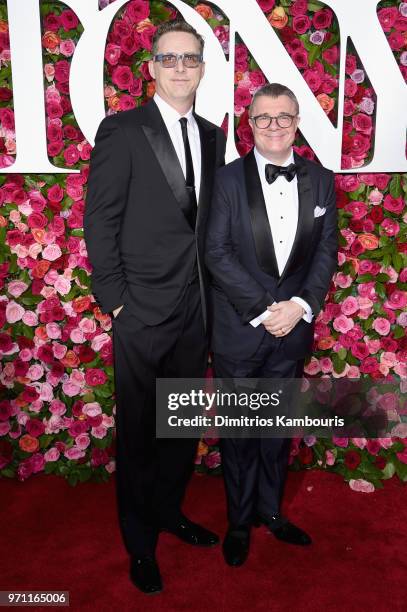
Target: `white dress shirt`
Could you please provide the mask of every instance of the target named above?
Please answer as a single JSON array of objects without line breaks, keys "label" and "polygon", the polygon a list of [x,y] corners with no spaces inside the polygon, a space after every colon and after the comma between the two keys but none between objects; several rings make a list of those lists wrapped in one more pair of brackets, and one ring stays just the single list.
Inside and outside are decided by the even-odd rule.
[{"label": "white dress shirt", "polygon": [[190,146],[195,178],[195,189],[197,202],[199,201],[199,197],[201,177],[201,150],[199,128],[193,115],[192,106],[188,112],[182,115],[175,109],[166,102],[155,92],[154,100],[157,105],[170,136],[179,160],[184,175],[186,178],[186,168],[185,151],[180,121],[180,117],[185,117],[188,122],[187,126],[188,138]]},{"label": "white dress shirt", "polygon": [[[257,164],[267,211],[279,273],[281,275],[285,267],[292,249],[297,229],[298,221],[298,183],[296,175],[290,183],[284,176],[279,176],[271,185],[267,182],[265,174],[265,166],[271,162],[261,155],[255,147],[254,153]],[[305,312],[302,318],[308,323],[312,322],[313,315],[309,304],[301,298],[295,296],[290,299],[304,308]],[[250,322],[252,326],[256,327],[269,316],[270,312],[266,310]],[[295,161],[292,151],[289,157],[281,166],[287,166]]]}]

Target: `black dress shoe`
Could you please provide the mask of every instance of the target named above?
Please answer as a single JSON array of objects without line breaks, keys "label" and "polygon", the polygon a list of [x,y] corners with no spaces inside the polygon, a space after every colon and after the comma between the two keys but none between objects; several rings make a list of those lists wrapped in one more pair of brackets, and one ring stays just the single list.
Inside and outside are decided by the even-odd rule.
[{"label": "black dress shoe", "polygon": [[235,529],[229,529],[225,537],[222,548],[225,561],[229,566],[236,567],[243,565],[247,558],[250,546],[250,530],[247,528],[240,528]]},{"label": "black dress shoe", "polygon": [[163,588],[159,568],[157,563],[154,557],[146,556],[138,558],[132,555],[130,565],[130,578],[134,585],[143,592],[148,594],[152,594],[161,592]]},{"label": "black dress shoe", "polygon": [[219,543],[219,538],[216,534],[201,526],[191,521],[185,517],[181,517],[177,522],[165,525],[161,525],[160,531],[168,532],[176,536],[183,541],[189,544],[197,546],[210,547]]},{"label": "black dress shoe", "polygon": [[279,514],[275,514],[268,517],[257,516],[253,521],[253,525],[257,527],[263,524],[267,526],[272,534],[279,540],[292,544],[304,546],[309,545],[312,543],[311,537],[301,529],[293,524],[286,518]]}]

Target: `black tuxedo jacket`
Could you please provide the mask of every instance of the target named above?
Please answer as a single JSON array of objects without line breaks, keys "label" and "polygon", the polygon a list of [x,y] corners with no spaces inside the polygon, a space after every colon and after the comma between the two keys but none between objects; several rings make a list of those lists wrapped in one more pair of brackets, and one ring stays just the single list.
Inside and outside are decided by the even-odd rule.
[{"label": "black tuxedo jacket", "polygon": [[[284,271],[279,274],[267,212],[254,152],[252,150],[246,157],[234,161],[217,172],[206,241],[206,263],[213,277],[211,292],[211,305],[213,312],[213,329],[212,348],[215,352],[240,361],[253,355],[267,332],[262,324],[255,328],[248,322],[264,311],[268,305],[297,296],[303,298],[311,307],[315,318],[322,306],[333,274],[337,266],[337,218],[333,172],[295,154],[295,161],[300,168],[297,174],[298,184],[299,208],[298,223],[294,243]],[[294,329],[282,339],[281,348],[288,359],[301,359],[311,351],[314,325],[301,320]],[[315,216],[315,207],[327,209],[322,216]]]},{"label": "black tuxedo jacket", "polygon": [[156,325],[167,319],[182,298],[193,271],[196,253],[201,274],[201,290],[204,306],[207,281],[203,263],[205,231],[216,168],[224,164],[225,137],[221,129],[195,114],[199,128],[202,160],[200,193],[196,229],[191,228],[184,214],[188,201],[185,179],[169,134],[155,102],[151,101],[145,106],[106,117],[100,124],[91,158],[84,222],[86,246],[92,267],[92,291],[103,313],[107,313],[124,303],[145,325]]}]

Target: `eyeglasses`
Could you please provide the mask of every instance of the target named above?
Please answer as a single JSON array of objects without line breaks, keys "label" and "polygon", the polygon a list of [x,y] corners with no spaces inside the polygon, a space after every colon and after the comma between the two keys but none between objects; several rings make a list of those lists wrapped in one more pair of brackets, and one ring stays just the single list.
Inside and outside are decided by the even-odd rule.
[{"label": "eyeglasses", "polygon": [[291,126],[293,122],[297,115],[285,114],[281,114],[275,117],[267,115],[263,115],[253,116],[249,118],[255,123],[257,128],[262,129],[266,129],[270,127],[274,118],[278,127],[283,128],[287,128]]},{"label": "eyeglasses", "polygon": [[197,68],[203,60],[203,55],[199,54],[187,53],[180,54],[170,53],[165,54],[158,54],[154,56],[154,61],[159,61],[164,68],[171,68],[175,67],[180,59],[181,59],[184,67],[189,68]]}]

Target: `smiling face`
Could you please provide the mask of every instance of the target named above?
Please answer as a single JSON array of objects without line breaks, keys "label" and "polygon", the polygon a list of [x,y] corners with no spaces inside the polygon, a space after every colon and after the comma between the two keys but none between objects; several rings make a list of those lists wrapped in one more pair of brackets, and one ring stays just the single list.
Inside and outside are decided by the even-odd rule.
[{"label": "smiling face", "polygon": [[[204,63],[199,64],[197,68],[185,68],[181,60],[172,68],[164,68],[161,63],[150,60],[149,65],[150,73],[156,81],[156,92],[169,104],[181,113],[186,112],[192,106],[196,91],[204,72]],[[180,54],[187,53],[200,54],[201,50],[199,42],[194,35],[186,32],[168,32],[160,37],[158,41],[157,54],[164,54],[169,53]]]},{"label": "smiling face", "polygon": [[280,165],[285,162],[291,153],[292,145],[294,141],[297,127],[299,123],[299,119],[295,102],[286,95],[279,96],[274,98],[267,95],[262,95],[257,97],[251,110],[251,116],[256,116],[263,115],[275,117],[286,114],[294,115],[295,117],[291,126],[287,128],[281,128],[277,125],[276,120],[273,120],[271,125],[265,129],[258,128],[252,119],[249,120],[253,133],[255,145],[261,155],[268,159],[270,162]]}]

